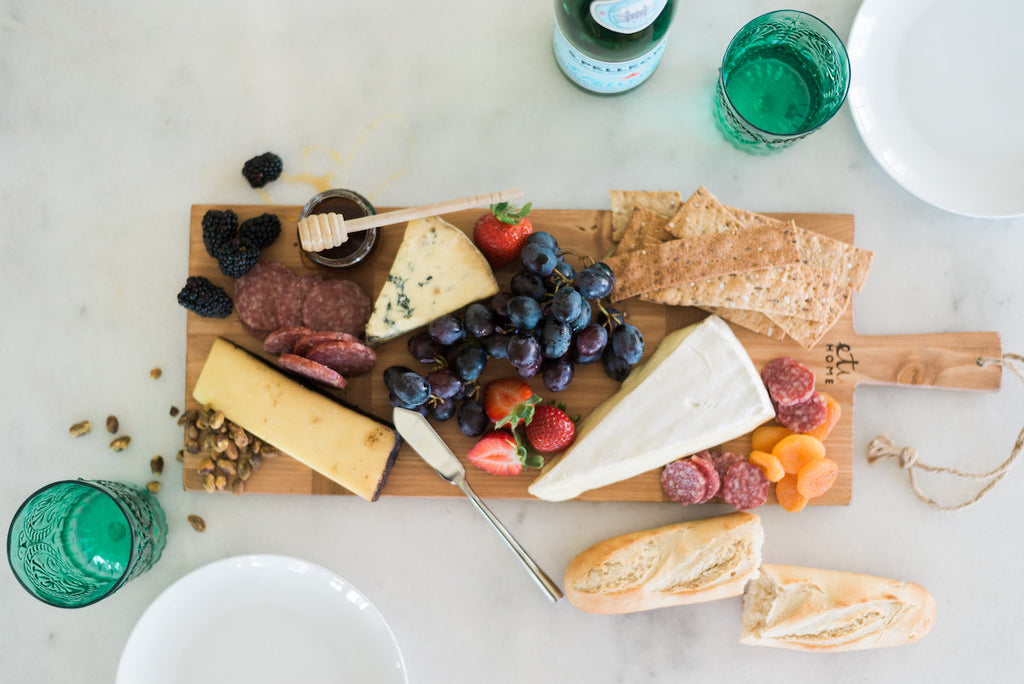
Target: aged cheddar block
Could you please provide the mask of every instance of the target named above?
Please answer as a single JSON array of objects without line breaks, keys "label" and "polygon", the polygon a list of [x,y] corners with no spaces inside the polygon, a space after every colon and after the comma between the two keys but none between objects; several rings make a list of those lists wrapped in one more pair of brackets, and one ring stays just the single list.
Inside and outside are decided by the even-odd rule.
[{"label": "aged cheddar block", "polygon": [[676,459],[712,447],[749,432],[776,415],[758,372],[738,339],[720,318],[712,315],[700,323],[679,330],[665,337],[651,357],[628,376],[619,390],[581,422],[576,440],[562,458],[547,467],[528,489],[531,495],[554,502],[573,498],[588,490],[608,485],[660,467]]},{"label": "aged cheddar block", "polygon": [[226,417],[265,441],[366,500],[372,501],[378,498],[398,452],[401,441],[396,432],[386,424],[348,408],[298,383],[253,355],[219,337],[214,343],[193,391],[196,400],[223,412]]},{"label": "aged cheddar block", "polygon": [[496,294],[499,289],[489,264],[465,233],[438,217],[409,221],[394,262],[374,306],[373,312],[366,328],[366,335],[370,344],[376,344],[409,332],[470,303]]}]

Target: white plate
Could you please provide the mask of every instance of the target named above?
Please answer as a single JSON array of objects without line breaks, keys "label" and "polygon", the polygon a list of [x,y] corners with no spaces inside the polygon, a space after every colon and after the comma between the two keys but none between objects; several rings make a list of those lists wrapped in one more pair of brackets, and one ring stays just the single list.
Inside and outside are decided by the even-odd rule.
[{"label": "white plate", "polygon": [[215,684],[301,681],[305,684],[316,682],[406,683],[407,679],[402,657],[391,630],[376,609],[355,587],[326,569],[299,559],[272,555],[250,555],[224,559],[195,570],[166,589],[143,614],[127,641],[118,669],[116,684]]},{"label": "white plate", "polygon": [[857,14],[847,44],[851,62],[852,80],[848,100],[855,123],[870,152],[892,178],[917,197],[944,210],[968,216],[992,218],[1024,215],[1024,86],[1019,73],[1024,61],[1024,43],[1018,36],[1024,24],[1024,3],[1019,0],[988,0],[971,4],[958,0],[865,0]]}]

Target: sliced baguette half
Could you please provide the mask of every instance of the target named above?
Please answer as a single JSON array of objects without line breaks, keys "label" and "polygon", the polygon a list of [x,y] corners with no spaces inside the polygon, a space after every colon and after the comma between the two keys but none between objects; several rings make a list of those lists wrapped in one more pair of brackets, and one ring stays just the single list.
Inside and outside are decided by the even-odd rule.
[{"label": "sliced baguette half", "polygon": [[765,564],[758,577],[749,584],[745,592],[742,613],[741,643],[809,651],[842,651],[903,645],[924,637],[935,622],[936,606],[931,594],[918,584],[848,572]]},{"label": "sliced baguette half", "polygon": [[738,512],[731,514],[621,535],[601,542],[583,551],[570,562],[564,580],[565,595],[573,605],[586,612],[605,614],[627,613],[713,600],[740,595],[746,583],[758,574],[764,533],[759,517],[751,513]]}]

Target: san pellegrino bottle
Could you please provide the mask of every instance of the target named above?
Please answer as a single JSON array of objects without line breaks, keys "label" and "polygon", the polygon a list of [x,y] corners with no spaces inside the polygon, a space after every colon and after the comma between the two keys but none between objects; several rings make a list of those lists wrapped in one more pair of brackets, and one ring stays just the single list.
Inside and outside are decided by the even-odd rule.
[{"label": "san pellegrino bottle", "polygon": [[554,55],[560,68],[570,80],[588,91],[603,94],[621,93],[636,87],[649,78],[661,60],[674,12],[675,0],[555,0],[555,24],[553,34]]}]

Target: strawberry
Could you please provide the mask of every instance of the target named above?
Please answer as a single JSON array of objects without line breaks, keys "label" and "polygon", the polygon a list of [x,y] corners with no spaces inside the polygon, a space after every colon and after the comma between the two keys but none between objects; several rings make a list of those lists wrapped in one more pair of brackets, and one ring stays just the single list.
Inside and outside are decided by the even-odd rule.
[{"label": "strawberry", "polygon": [[532,205],[528,203],[517,211],[510,208],[507,201],[490,206],[491,211],[480,218],[474,226],[473,238],[476,245],[485,256],[493,269],[497,269],[510,263],[518,257],[526,239],[533,231],[532,224],[526,217]]},{"label": "strawberry", "polygon": [[576,424],[561,408],[548,404],[535,406],[533,419],[526,424],[525,431],[526,437],[531,446],[537,451],[543,453],[554,453],[563,450],[572,444],[576,435]]},{"label": "strawberry", "polygon": [[519,444],[512,434],[507,430],[497,430],[486,434],[467,452],[467,460],[472,464],[492,474],[503,476],[511,476],[518,475],[528,461],[525,448]]},{"label": "strawberry", "polygon": [[540,397],[535,395],[529,385],[519,378],[508,377],[491,381],[484,387],[484,409],[489,418],[499,427],[506,425],[513,428],[522,421],[529,422],[534,410],[534,405],[540,401]]}]

